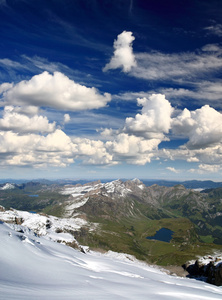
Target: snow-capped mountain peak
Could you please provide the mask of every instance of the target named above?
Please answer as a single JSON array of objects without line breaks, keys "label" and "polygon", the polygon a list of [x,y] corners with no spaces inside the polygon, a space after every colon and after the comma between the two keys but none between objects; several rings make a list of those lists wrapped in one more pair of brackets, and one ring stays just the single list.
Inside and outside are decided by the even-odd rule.
[{"label": "snow-capped mountain peak", "polygon": [[0,186],[0,190],[4,190],[13,189],[15,188],[15,185],[10,183],[5,183],[1,188]]},{"label": "snow-capped mountain peak", "polygon": [[94,183],[94,182],[87,184],[83,185],[69,186],[65,186],[61,192],[61,194],[66,195],[72,195],[73,198],[76,198],[81,199],[93,194],[106,193],[110,195],[111,194],[117,194],[120,196],[124,197],[126,194],[131,192],[131,189],[128,188],[125,183],[118,179],[110,182],[104,183],[99,182]]}]

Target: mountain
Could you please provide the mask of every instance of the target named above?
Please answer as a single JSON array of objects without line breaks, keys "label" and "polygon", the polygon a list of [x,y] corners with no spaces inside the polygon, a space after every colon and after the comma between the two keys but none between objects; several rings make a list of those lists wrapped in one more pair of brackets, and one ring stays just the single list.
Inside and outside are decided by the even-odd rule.
[{"label": "mountain", "polygon": [[210,180],[200,181],[202,180],[197,180],[179,181],[159,180],[143,180],[143,182],[146,186],[150,186],[154,184],[156,184],[160,186],[172,187],[173,186],[178,185],[180,184],[189,189],[206,189],[222,187],[222,182],[215,182]]},{"label": "mountain", "polygon": [[[219,191],[209,190],[201,192],[185,188],[182,184],[171,187],[155,185],[147,186],[138,179],[124,181],[118,180],[103,183],[99,181],[82,184],[49,184],[32,182],[19,185],[13,189],[0,190],[0,204],[5,207],[6,211],[12,207],[16,209],[42,213],[48,218],[48,226],[50,226],[50,216],[63,218],[74,224],[81,221],[80,227],[55,227],[58,232],[71,234],[79,244],[88,246],[92,249],[99,251],[105,251],[109,250],[131,254],[142,260],[164,266],[171,265],[181,266],[187,261],[203,255],[222,250],[222,236],[221,217],[222,205]],[[165,228],[172,233],[172,237],[168,242],[147,239],[147,237],[153,237],[161,228]],[[17,217],[23,225],[24,217]],[[15,215],[11,221],[15,223]]]},{"label": "mountain", "polygon": [[158,300],[173,299],[184,299],[188,297],[199,300],[212,299],[221,299],[222,293],[221,288],[207,284],[204,282],[168,275],[156,267],[152,267],[136,260],[131,256],[124,254],[120,254],[110,251],[105,254],[98,253],[92,251],[85,253],[75,250],[60,243],[56,243],[45,237],[39,237],[30,230],[23,226],[1,223],[0,226],[1,244],[0,251],[0,263],[1,267],[0,280],[1,299],[7,300],[18,299],[26,300],[43,299],[51,300],[58,299],[70,300],[75,299],[81,300],[82,299],[92,300],[97,299],[109,300],[118,299],[141,299],[154,299]]},{"label": "mountain", "polygon": [[[199,180],[177,181],[164,180],[156,179],[141,179],[143,183],[147,186],[150,186],[156,184],[160,186],[172,187],[173,186],[181,184],[182,185],[187,188],[192,189],[202,189],[202,190],[206,189],[217,188],[222,187],[222,182],[216,182],[209,180]],[[62,185],[68,185],[66,184],[74,185],[79,184],[83,185],[89,183],[89,180],[85,179],[73,179],[69,178],[61,179],[50,180],[48,179],[40,178],[38,179],[33,179],[32,182],[37,182],[43,184],[49,185],[53,184]],[[30,179],[13,179],[10,178],[6,179],[0,179],[0,185],[2,185],[6,183],[10,183],[17,184],[17,185],[26,183],[30,182]],[[103,179],[102,183],[104,183],[116,180],[114,179]],[[128,179],[122,179],[123,182],[128,181]]]}]

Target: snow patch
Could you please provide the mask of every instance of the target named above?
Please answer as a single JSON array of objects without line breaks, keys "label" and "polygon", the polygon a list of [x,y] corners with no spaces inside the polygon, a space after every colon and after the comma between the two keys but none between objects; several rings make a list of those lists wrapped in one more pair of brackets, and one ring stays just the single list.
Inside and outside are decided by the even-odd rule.
[{"label": "snow patch", "polygon": [[114,193],[116,193],[122,197],[126,196],[128,193],[132,192],[131,190],[125,187],[124,183],[120,180],[114,180],[116,181],[109,182],[104,184],[104,188],[105,188],[107,193],[109,194]]},{"label": "snow patch", "polygon": [[2,187],[0,187],[0,190],[4,190],[13,189],[15,188],[14,184],[8,183],[7,183]]},{"label": "snow patch", "polygon": [[138,185],[138,186],[142,191],[144,189],[144,185],[142,184]]}]

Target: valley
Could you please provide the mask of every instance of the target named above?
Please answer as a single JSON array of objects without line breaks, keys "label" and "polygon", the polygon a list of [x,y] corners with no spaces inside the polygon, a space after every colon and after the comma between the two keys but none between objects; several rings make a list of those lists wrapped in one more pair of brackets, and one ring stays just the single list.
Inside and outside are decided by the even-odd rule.
[{"label": "valley", "polygon": [[[102,183],[98,181],[89,183],[75,184],[30,182],[17,184],[1,184],[0,191],[0,204],[2,208],[0,215],[0,220],[13,223],[28,224],[32,230],[36,231],[32,224],[37,221],[29,221],[39,215],[44,219],[41,227],[45,235],[53,232],[62,235],[69,235],[68,240],[64,239],[65,243],[78,248],[81,244],[99,252],[112,251],[134,255],[138,259],[162,266],[180,266],[191,259],[218,251],[222,251],[222,188],[208,189],[200,192],[192,189],[187,189],[182,184],[167,187],[155,184],[148,186],[138,179],[124,181],[118,180]],[[173,232],[172,238],[169,242],[147,239],[148,236],[153,236],[163,227]],[[36,212],[29,214],[28,218],[18,211]],[[58,241],[63,242],[61,237]]]}]

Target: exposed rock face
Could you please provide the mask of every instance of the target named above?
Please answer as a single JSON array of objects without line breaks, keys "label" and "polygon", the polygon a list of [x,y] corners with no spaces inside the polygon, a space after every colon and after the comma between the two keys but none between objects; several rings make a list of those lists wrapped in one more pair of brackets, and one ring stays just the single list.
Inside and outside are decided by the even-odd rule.
[{"label": "exposed rock face", "polygon": [[0,212],[4,212],[5,210],[5,208],[4,207],[0,205]]},{"label": "exposed rock face", "polygon": [[221,286],[222,284],[222,262],[216,265],[216,266],[213,264],[211,264],[210,268],[209,266],[209,271],[208,282],[214,284],[218,286]]},{"label": "exposed rock face", "polygon": [[190,261],[183,265],[183,267],[189,274],[188,276],[195,278],[201,278],[209,283],[219,286],[221,286],[222,284],[222,257],[217,255],[215,256],[206,256],[195,261]]},{"label": "exposed rock face", "polygon": [[16,225],[20,225],[24,222],[23,218],[15,217],[15,220],[14,221]]}]

